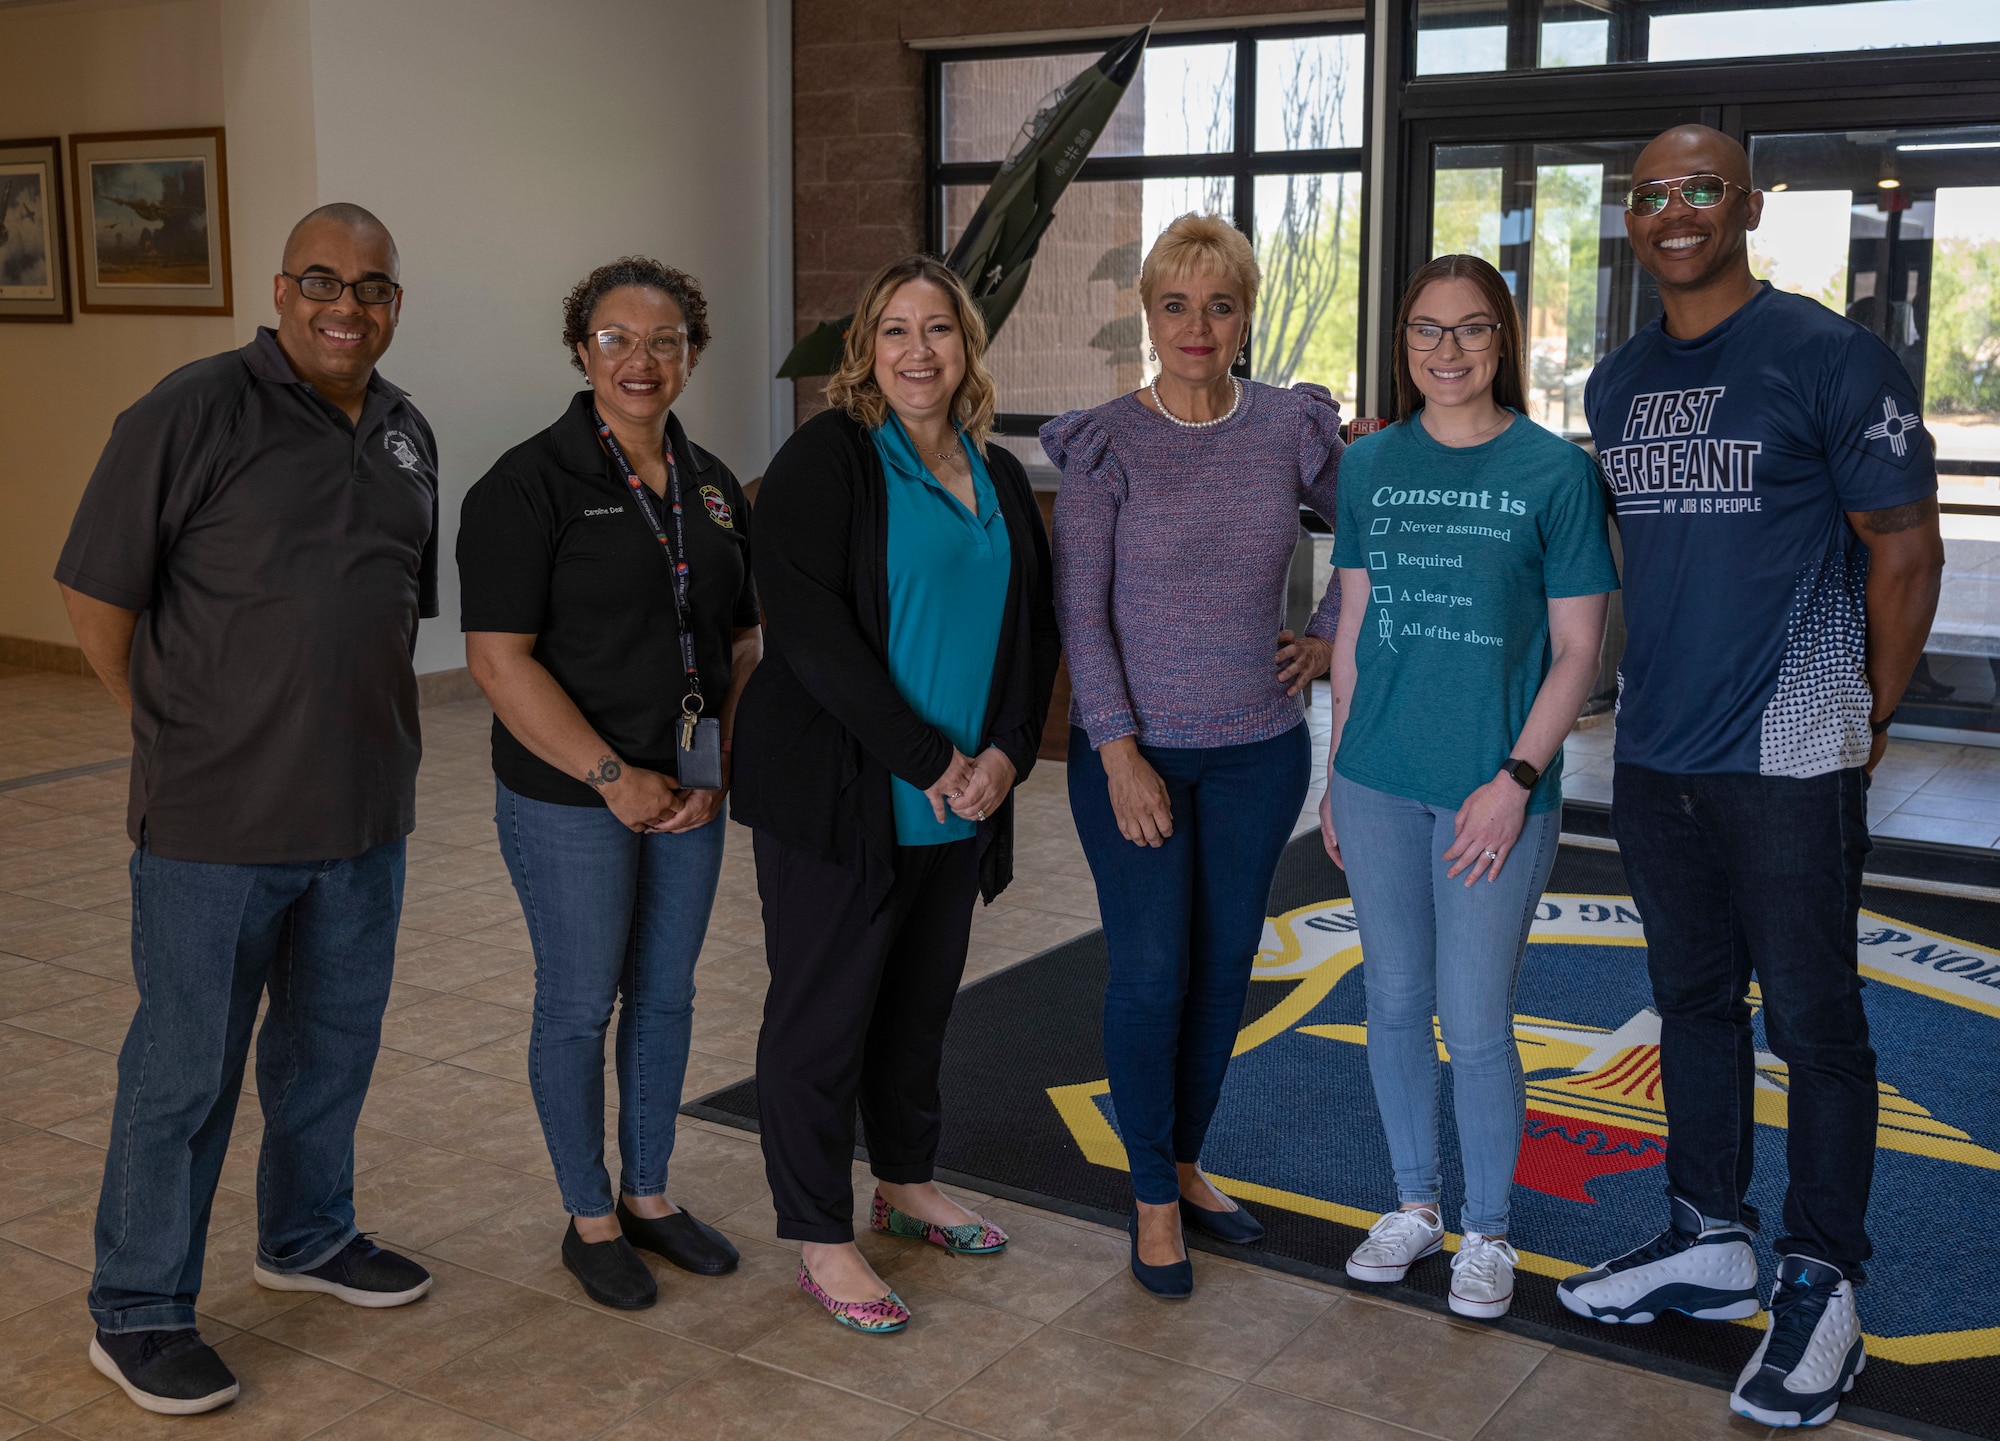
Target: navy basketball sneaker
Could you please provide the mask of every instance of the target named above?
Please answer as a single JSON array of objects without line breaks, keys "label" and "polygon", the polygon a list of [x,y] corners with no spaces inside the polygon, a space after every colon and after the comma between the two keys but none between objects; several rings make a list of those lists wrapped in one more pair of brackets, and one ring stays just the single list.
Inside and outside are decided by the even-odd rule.
[{"label": "navy basketball sneaker", "polygon": [[1748,1229],[1739,1225],[1705,1227],[1699,1211],[1679,1198],[1671,1198],[1671,1226],[1641,1248],[1559,1282],[1557,1297],[1570,1312],[1609,1323],[1644,1324],[1670,1309],[1703,1320],[1734,1320],[1752,1317],[1759,1311],[1757,1265]]},{"label": "navy basketball sneaker", "polygon": [[1823,1425],[1832,1419],[1843,1396],[1865,1364],[1864,1342],[1859,1326],[1852,1285],[1837,1267],[1800,1256],[1781,1257],[1779,1279],[1773,1290],[1766,1335],[1740,1375],[1730,1398],[1731,1409],[1763,1425],[1790,1427]]}]

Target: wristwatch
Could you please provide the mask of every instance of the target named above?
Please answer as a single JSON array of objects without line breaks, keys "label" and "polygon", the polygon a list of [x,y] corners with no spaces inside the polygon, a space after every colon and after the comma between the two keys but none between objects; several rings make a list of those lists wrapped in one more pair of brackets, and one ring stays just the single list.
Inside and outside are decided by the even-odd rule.
[{"label": "wristwatch", "polygon": [[1878,720],[1871,719],[1870,724],[1871,736],[1880,736],[1889,730],[1894,718],[1894,711],[1890,714]]},{"label": "wristwatch", "polygon": [[1501,769],[1524,790],[1532,791],[1540,778],[1542,772],[1527,761],[1510,756]]}]

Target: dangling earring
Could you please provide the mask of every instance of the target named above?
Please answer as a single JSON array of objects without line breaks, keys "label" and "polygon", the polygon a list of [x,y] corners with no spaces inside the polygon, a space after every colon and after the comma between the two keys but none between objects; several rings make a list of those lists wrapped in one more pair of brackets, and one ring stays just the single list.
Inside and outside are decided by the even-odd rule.
[{"label": "dangling earring", "polygon": [[1247,342],[1239,351],[1236,361],[1237,366],[1242,366],[1247,365]]},{"label": "dangling earring", "polygon": [[1147,353],[1149,362],[1158,363],[1158,354],[1156,349],[1153,345],[1149,344]]}]

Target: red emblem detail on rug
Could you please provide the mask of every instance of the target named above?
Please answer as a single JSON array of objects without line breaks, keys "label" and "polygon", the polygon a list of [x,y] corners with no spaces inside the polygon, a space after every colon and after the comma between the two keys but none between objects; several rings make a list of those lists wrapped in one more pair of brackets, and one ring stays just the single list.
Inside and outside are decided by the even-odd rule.
[{"label": "red emblem detail on rug", "polygon": [[1587,1189],[1589,1183],[1600,1176],[1646,1168],[1663,1163],[1666,1150],[1665,1138],[1656,1134],[1569,1117],[1557,1116],[1530,1109],[1526,1114],[1515,1176],[1516,1183],[1546,1195],[1585,1204],[1597,1204]]}]

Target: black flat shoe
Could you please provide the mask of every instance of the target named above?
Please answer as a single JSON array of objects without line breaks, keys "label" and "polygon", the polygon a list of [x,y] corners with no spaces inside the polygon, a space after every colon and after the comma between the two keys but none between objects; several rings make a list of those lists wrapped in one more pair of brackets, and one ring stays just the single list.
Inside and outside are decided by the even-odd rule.
[{"label": "black flat shoe", "polygon": [[639,1310],[651,1307],[657,1299],[657,1288],[652,1274],[629,1242],[622,1235],[606,1242],[588,1243],[580,1237],[572,1217],[562,1242],[561,1257],[566,1268],[576,1277],[588,1297],[600,1305],[622,1310]]},{"label": "black flat shoe", "polygon": [[1186,1259],[1165,1265],[1150,1265],[1141,1261],[1138,1246],[1138,1218],[1135,1211],[1127,1224],[1132,1239],[1130,1267],[1135,1278],[1151,1295],[1168,1300],[1184,1300],[1190,1298],[1193,1288],[1192,1262]]},{"label": "black flat shoe", "polygon": [[683,1209],[663,1218],[643,1218],[632,1213],[620,1199],[616,1211],[625,1239],[636,1247],[654,1252],[683,1270],[705,1276],[720,1276],[736,1270],[739,1260],[738,1250],[720,1233]]},{"label": "black flat shoe", "polygon": [[1178,1204],[1183,1223],[1191,1223],[1198,1229],[1223,1241],[1241,1245],[1257,1244],[1265,1237],[1265,1229],[1255,1217],[1240,1205],[1233,1211],[1213,1211],[1197,1205],[1183,1197]]}]

